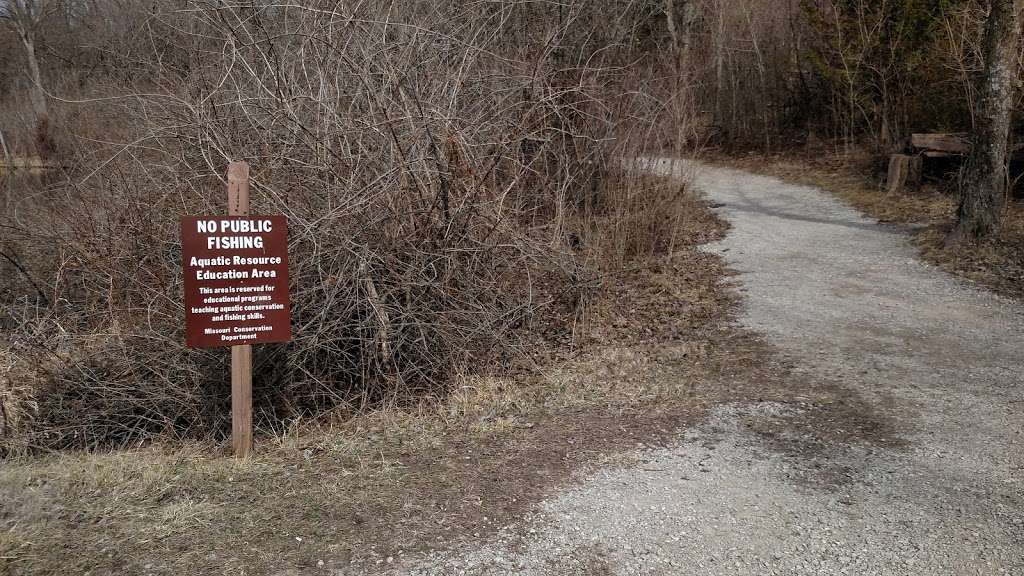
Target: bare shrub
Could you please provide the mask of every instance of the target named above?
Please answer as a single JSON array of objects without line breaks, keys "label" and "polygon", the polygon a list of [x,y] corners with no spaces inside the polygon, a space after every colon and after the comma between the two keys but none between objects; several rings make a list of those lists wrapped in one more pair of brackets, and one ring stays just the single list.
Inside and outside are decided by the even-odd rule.
[{"label": "bare shrub", "polygon": [[29,377],[34,371],[28,366],[24,366],[26,359],[6,349],[0,349],[0,438],[9,439],[5,444],[5,452],[22,452],[26,447],[17,445],[18,440],[25,438],[25,433],[31,426],[37,407],[34,401],[35,386],[39,384]]},{"label": "bare shrub", "polygon": [[157,434],[224,435],[229,367],[222,351],[187,350],[183,343],[178,215],[224,212],[224,168],[231,159],[252,164],[252,213],[283,213],[289,218],[294,342],[256,350],[254,391],[259,424],[272,429],[323,411],[343,413],[443,392],[451,374],[462,370],[499,371],[524,339],[534,339],[534,323],[576,313],[599,280],[594,271],[671,248],[679,190],[620,169],[623,160],[676,137],[673,81],[659,78],[660,57],[636,43],[636,31],[661,15],[647,3],[450,2],[346,6],[331,2],[234,4],[198,1],[166,4],[134,30],[160,48],[123,64],[147,71],[114,100],[106,77],[103,98],[65,105],[95,110],[95,118],[119,117],[123,143],[97,138],[85,147],[79,138],[64,181],[52,181],[34,197],[20,201],[3,224],[4,242],[19,254],[33,254],[28,276],[37,277],[46,301],[25,291],[5,302],[8,323],[15,325],[6,354],[22,360],[46,356],[53,361],[24,368],[38,377],[31,394],[39,406],[32,426],[16,438],[24,446],[90,446],[133,443]]}]

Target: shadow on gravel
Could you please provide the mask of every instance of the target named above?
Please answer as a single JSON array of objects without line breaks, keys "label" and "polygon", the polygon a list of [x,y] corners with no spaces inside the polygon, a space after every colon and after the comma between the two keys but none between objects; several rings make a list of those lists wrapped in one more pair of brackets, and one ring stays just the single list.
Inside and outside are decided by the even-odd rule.
[{"label": "shadow on gravel", "polygon": [[907,233],[890,226],[884,226],[871,222],[853,222],[841,219],[817,217],[812,217],[790,213],[785,211],[767,207],[755,201],[748,201],[741,204],[733,203],[725,205],[737,212],[742,212],[766,215],[785,220],[815,223],[820,224],[883,233],[907,235]]},{"label": "shadow on gravel", "polygon": [[800,400],[780,403],[773,410],[749,409],[739,416],[739,423],[760,446],[782,456],[794,474],[789,480],[808,488],[833,491],[851,484],[856,476],[858,464],[878,450],[904,450],[908,444],[901,434],[901,428],[895,420],[880,413],[854,391],[833,384],[823,387],[822,398],[817,401]]}]

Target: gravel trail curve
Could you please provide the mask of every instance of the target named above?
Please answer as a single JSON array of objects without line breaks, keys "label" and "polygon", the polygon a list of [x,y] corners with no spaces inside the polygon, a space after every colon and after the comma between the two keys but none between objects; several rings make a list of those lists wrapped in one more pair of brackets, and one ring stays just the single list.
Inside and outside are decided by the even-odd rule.
[{"label": "gravel trail curve", "polygon": [[[543,502],[532,516],[484,542],[471,543],[393,567],[398,574],[537,575],[907,575],[1024,574],[1024,307],[969,285],[919,261],[904,229],[879,225],[821,191],[741,171],[688,162],[654,160],[649,167],[661,173],[686,173],[733,226],[725,239],[707,249],[721,254],[735,271],[744,302],[740,323],[762,334],[811,380],[839,381],[881,417],[898,424],[899,447],[853,442],[810,458],[769,449],[753,430],[797,416],[804,409],[797,403],[762,402],[721,406],[671,447],[640,450],[628,464],[590,470],[574,484]],[[806,482],[825,460],[825,468],[841,471],[843,482]]]}]

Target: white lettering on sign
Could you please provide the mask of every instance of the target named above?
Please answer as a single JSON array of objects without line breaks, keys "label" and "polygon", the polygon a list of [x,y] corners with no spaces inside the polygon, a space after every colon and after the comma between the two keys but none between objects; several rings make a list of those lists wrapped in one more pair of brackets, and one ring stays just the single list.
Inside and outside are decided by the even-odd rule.
[{"label": "white lettering on sign", "polygon": [[[265,234],[273,232],[273,221],[268,219],[243,219],[203,220],[196,220],[196,233],[215,235],[206,237],[208,250],[264,249],[264,240],[262,236],[250,236],[254,234]],[[247,236],[226,236],[230,234],[238,234]]]},{"label": "white lettering on sign", "polygon": [[266,219],[253,219],[249,220],[237,219],[230,220],[196,220],[196,232],[203,234],[251,234],[268,233],[273,231],[273,224],[272,220]]},{"label": "white lettering on sign", "polygon": [[263,236],[228,236],[224,237],[216,236],[209,236],[207,239],[207,250],[227,250],[250,249],[264,249]]}]

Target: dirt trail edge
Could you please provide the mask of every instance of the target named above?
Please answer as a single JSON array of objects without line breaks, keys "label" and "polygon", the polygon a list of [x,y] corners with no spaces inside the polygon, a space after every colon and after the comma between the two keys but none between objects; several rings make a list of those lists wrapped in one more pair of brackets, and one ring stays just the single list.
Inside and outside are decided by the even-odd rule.
[{"label": "dirt trail edge", "polygon": [[[1020,305],[972,287],[919,261],[901,229],[880,226],[816,189],[738,171],[693,163],[657,160],[649,167],[661,173],[687,173],[734,227],[725,239],[708,249],[722,255],[739,274],[737,281],[746,298],[740,321],[778,347],[811,382],[839,382],[897,430],[898,446],[845,440],[809,455],[784,423],[804,410],[799,402],[733,404],[719,408],[672,447],[640,451],[629,465],[588,471],[580,482],[543,502],[532,517],[480,545],[468,544],[393,570],[401,574],[660,575],[873,574],[1024,574],[1024,311]],[[807,481],[827,472],[828,481]]]}]

